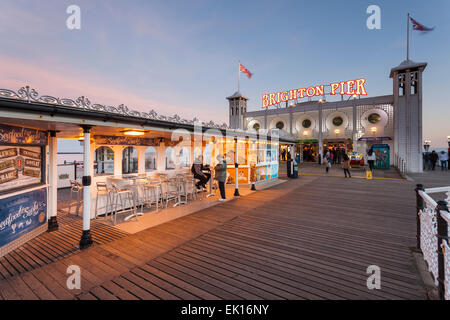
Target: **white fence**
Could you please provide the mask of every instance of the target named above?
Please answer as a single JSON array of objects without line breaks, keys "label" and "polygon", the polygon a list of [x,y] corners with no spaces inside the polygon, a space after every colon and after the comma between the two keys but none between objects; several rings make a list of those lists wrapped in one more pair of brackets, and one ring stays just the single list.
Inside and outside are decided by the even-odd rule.
[{"label": "white fence", "polygon": [[[447,238],[450,233],[450,214],[447,207],[450,200],[450,187],[430,188],[424,190],[422,185],[418,185],[416,189],[417,195],[417,205],[419,222],[418,225],[418,237],[420,240],[418,244],[423,254],[423,256],[434,279],[435,285],[438,287],[441,299],[450,300],[450,246]],[[445,201],[436,201],[429,195],[434,193],[445,193],[446,197]]]}]

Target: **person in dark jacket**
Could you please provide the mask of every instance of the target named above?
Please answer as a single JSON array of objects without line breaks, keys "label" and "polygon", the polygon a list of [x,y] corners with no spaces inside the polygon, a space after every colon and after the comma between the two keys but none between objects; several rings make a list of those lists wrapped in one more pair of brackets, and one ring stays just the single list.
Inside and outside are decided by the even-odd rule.
[{"label": "person in dark jacket", "polygon": [[350,166],[350,159],[348,155],[344,152],[343,155],[342,167],[344,171],[345,177],[346,179],[347,177],[347,172],[350,179],[351,177],[351,175],[349,170]]},{"label": "person in dark jacket", "polygon": [[433,170],[435,170],[435,167],[437,162],[439,158],[438,154],[433,150],[430,156],[431,163],[432,169]]},{"label": "person in dark jacket", "polygon": [[214,178],[218,181],[221,199],[220,197],[219,201],[225,201],[226,197],[225,192],[225,185],[227,174],[227,163],[225,159],[224,159],[222,155],[218,155],[217,157],[218,163],[214,168]]},{"label": "person in dark jacket", "polygon": [[210,178],[210,174],[207,174],[202,171],[209,169],[203,165],[202,160],[202,156],[199,156],[194,162],[192,166],[191,171],[194,175],[194,178],[200,180],[195,184],[197,189],[200,189],[201,187],[206,189],[206,184],[209,180]]}]

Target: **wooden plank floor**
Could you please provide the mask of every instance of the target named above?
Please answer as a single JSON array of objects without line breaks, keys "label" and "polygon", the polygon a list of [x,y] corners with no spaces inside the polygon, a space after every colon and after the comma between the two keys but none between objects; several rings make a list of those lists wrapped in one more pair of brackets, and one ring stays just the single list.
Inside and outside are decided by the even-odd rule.
[{"label": "wooden plank floor", "polygon": [[[7,299],[198,299],[425,299],[425,291],[409,249],[415,245],[415,211],[414,184],[402,181],[369,180],[305,176],[199,212],[86,250],[36,269],[0,282],[0,298]],[[68,290],[65,286],[66,279],[65,268],[73,263],[79,265],[82,271],[82,290]],[[368,290],[366,286],[368,265],[378,265],[381,270],[381,290]]]},{"label": "wooden plank floor", "polygon": [[[8,278],[37,268],[73,254],[79,252],[78,244],[82,233],[82,219],[74,215],[69,215],[60,210],[58,217],[59,230],[49,233],[46,232],[28,242],[0,258],[0,280]],[[93,239],[95,245],[102,244],[121,238],[129,234],[96,220],[91,220],[91,232]]]}]

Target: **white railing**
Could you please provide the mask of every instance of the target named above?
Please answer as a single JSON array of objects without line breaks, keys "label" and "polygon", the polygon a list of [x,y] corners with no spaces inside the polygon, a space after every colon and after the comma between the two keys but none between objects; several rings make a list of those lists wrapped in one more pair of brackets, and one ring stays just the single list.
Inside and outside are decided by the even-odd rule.
[{"label": "white railing", "polygon": [[401,175],[404,177],[406,172],[406,161],[401,157],[396,154],[394,154],[394,166],[397,167]]},{"label": "white railing", "polygon": [[[444,187],[423,189],[422,185],[418,185],[417,192],[418,215],[420,223],[418,225],[420,241],[420,249],[423,253],[423,257],[427,264],[429,272],[432,274],[435,285],[439,287],[440,297],[450,300],[450,248],[448,240],[446,238],[450,233],[450,214],[447,207],[450,194],[450,187]],[[446,200],[437,202],[429,195],[435,193],[446,193]],[[443,255],[443,265],[439,260],[439,255],[440,251]]]}]

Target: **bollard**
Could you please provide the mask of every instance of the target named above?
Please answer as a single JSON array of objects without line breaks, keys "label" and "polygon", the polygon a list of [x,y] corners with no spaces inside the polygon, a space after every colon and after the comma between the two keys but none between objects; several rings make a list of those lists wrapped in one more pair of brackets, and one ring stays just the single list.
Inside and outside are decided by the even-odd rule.
[{"label": "bollard", "polygon": [[441,300],[445,300],[445,267],[444,254],[444,250],[441,245],[442,245],[443,240],[448,240],[448,226],[447,222],[441,215],[441,211],[448,211],[447,202],[445,201],[438,201],[436,209],[437,213],[437,223],[438,259],[438,287],[439,297]]},{"label": "bollard", "polygon": [[416,195],[416,230],[417,228],[416,240],[417,244],[416,245],[419,250],[421,249],[420,245],[421,233],[421,229],[419,212],[424,209],[424,201],[422,197],[420,196],[419,191],[424,191],[424,186],[421,184],[417,184],[415,189]]}]

